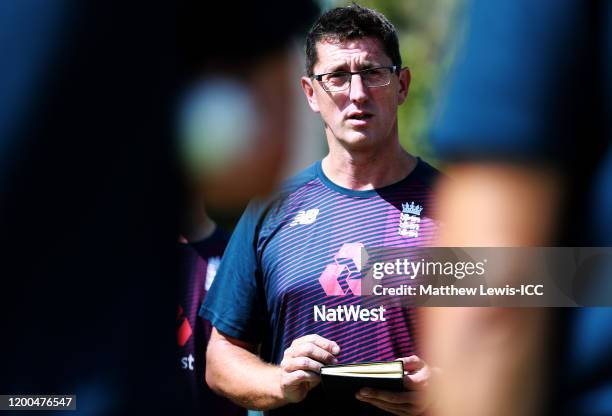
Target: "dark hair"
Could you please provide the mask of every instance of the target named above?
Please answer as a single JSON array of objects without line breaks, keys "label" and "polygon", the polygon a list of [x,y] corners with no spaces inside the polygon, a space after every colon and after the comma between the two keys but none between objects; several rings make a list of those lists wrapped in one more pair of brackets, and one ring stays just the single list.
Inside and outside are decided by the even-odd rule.
[{"label": "dark hair", "polygon": [[323,14],[314,24],[308,33],[306,40],[306,72],[308,76],[313,76],[313,68],[317,60],[316,44],[322,40],[328,40],[342,42],[349,40],[366,37],[372,37],[380,41],[386,53],[392,61],[393,65],[401,66],[401,58],[399,50],[399,43],[397,33],[395,28],[384,15],[374,10],[363,7],[354,3],[346,7],[335,8]]}]

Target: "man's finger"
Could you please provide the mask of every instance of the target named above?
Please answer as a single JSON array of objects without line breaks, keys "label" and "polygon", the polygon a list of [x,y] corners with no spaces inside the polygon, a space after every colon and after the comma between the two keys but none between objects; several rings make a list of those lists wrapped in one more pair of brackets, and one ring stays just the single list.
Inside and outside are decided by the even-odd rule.
[{"label": "man's finger", "polygon": [[311,371],[318,374],[322,365],[321,363],[310,358],[306,357],[296,357],[292,358],[288,358],[284,359],[281,363],[281,368],[287,372],[291,372],[301,370]]},{"label": "man's finger", "polygon": [[311,388],[320,382],[320,375],[309,371],[299,370],[287,374],[284,379],[284,385],[296,385],[301,383],[308,382]]},{"label": "man's finger", "polygon": [[404,375],[403,379],[404,389],[410,391],[420,391],[425,389],[427,384],[428,377],[420,372],[416,372],[418,373]]},{"label": "man's finger", "polygon": [[404,375],[403,381],[405,390],[422,390],[426,388],[431,377],[431,373],[429,367],[425,367],[412,374],[408,374]]},{"label": "man's finger", "polygon": [[334,364],[338,362],[335,356],[326,350],[312,343],[306,343],[304,344],[298,345],[290,349],[290,357],[308,357],[313,359],[316,361],[327,364]]},{"label": "man's finger", "polygon": [[340,352],[340,348],[336,342],[330,340],[316,334],[310,334],[305,336],[298,338],[293,341],[292,346],[296,346],[301,345],[307,343],[313,343],[321,348],[326,350],[335,355],[336,355]]},{"label": "man's finger", "polygon": [[374,399],[382,401],[389,403],[402,404],[408,403],[409,404],[416,404],[418,399],[418,393],[412,391],[400,392],[396,392],[385,390],[375,389],[369,388],[365,388],[358,391],[358,396],[368,399]]},{"label": "man's finger", "polygon": [[398,361],[403,361],[404,371],[411,372],[417,371],[424,367],[426,364],[422,359],[415,355],[411,355],[413,356],[399,358]]}]

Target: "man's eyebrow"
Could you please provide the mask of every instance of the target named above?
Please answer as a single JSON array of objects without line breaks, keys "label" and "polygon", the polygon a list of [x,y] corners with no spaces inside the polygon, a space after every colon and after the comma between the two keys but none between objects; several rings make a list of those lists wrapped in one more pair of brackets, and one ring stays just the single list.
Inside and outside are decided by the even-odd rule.
[{"label": "man's eyebrow", "polygon": [[330,64],[325,71],[326,73],[335,72],[343,72],[348,71],[348,65],[345,63],[337,63],[335,64]]},{"label": "man's eyebrow", "polygon": [[360,66],[361,70],[366,69],[375,68],[384,66],[376,62],[368,61],[364,61]]},{"label": "man's eyebrow", "polygon": [[[339,62],[335,63],[332,63],[328,65],[322,73],[343,72],[348,72],[350,71],[348,63],[344,62]],[[385,66],[375,61],[368,61],[366,60],[359,65],[359,70],[363,70]]]},{"label": "man's eyebrow", "polygon": [[[331,64],[324,73],[339,72],[349,72],[348,64],[344,63],[340,63],[336,64]],[[384,65],[382,65],[376,62],[366,61],[359,65],[359,70],[363,70],[380,67]]]}]

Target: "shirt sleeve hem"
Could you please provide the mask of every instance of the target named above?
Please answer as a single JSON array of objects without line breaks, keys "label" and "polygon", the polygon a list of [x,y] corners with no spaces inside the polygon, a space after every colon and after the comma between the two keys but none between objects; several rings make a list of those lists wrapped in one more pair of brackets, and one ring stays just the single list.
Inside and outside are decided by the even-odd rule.
[{"label": "shirt sleeve hem", "polygon": [[239,326],[222,318],[214,312],[208,309],[204,308],[200,311],[200,315],[211,322],[214,327],[221,333],[240,340],[243,341],[255,344],[259,343],[260,341],[255,335],[246,331]]}]

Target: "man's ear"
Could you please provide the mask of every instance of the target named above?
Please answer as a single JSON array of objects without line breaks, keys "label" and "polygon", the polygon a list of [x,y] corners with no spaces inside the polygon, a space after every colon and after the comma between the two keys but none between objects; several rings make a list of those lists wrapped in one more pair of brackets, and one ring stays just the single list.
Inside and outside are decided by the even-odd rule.
[{"label": "man's ear", "polygon": [[398,75],[399,80],[398,103],[400,106],[404,102],[408,94],[409,87],[411,80],[411,75],[409,70],[407,67],[401,69]]},{"label": "man's ear", "polygon": [[314,89],[313,82],[311,78],[305,76],[301,78],[301,85],[303,90],[305,94],[309,105],[311,109],[315,112],[319,113],[319,108],[316,95]]}]

